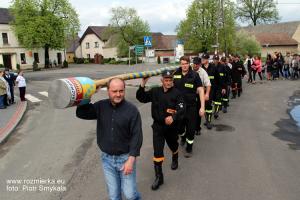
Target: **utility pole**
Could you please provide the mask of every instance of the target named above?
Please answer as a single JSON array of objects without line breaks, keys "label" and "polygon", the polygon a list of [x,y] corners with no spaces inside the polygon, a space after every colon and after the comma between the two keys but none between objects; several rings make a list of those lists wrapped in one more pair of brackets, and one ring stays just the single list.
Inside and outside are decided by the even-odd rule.
[{"label": "utility pole", "polygon": [[224,41],[225,53],[226,57],[228,55],[227,42],[226,35],[227,37],[225,27],[225,19],[224,4],[224,0],[221,0],[222,15],[222,20],[224,35]]}]

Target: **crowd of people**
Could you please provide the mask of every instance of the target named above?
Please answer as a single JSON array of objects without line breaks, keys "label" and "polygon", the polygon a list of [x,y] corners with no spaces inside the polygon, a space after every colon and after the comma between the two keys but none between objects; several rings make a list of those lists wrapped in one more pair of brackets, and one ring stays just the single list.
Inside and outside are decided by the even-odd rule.
[{"label": "crowd of people", "polygon": [[23,75],[23,71],[21,69],[18,74],[11,72],[9,68],[1,69],[0,67],[0,109],[5,109],[9,106],[15,103],[14,88],[17,84],[18,89],[19,87],[19,92],[21,101],[26,101],[25,97],[26,89],[26,81]]},{"label": "crowd of people", "polygon": [[300,59],[299,55],[295,54],[291,55],[288,51],[284,57],[281,52],[275,52],[272,54],[267,54],[267,56],[265,61],[264,63],[260,57],[261,56],[256,56],[246,55],[245,58],[244,66],[247,68],[248,72],[248,83],[252,83],[255,84],[256,82],[256,75],[257,73],[260,79],[261,80],[265,79],[268,80],[278,80],[279,78],[286,79],[294,80],[299,78],[300,68],[299,63],[300,65]]}]

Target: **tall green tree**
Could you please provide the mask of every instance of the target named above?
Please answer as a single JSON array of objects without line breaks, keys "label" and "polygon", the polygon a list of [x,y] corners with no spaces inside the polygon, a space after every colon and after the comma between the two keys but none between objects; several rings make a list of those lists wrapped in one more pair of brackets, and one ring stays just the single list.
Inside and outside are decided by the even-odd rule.
[{"label": "tall green tree", "polygon": [[256,40],[255,36],[252,35],[244,30],[239,30],[236,35],[235,39],[234,48],[232,52],[243,56],[247,54],[250,55],[260,55],[261,53],[261,47],[260,43]]},{"label": "tall green tree", "polygon": [[256,26],[257,24],[266,23],[274,23],[278,21],[279,20],[279,16],[277,8],[274,0],[237,0],[237,5],[236,14],[239,19],[243,22],[251,22],[252,25]]},{"label": "tall green tree", "polygon": [[109,30],[108,28],[107,34],[113,34],[115,38],[115,40],[118,45],[118,56],[127,56],[128,54],[129,46],[137,45],[139,44],[143,44],[143,36],[149,35],[150,30],[149,25],[146,21],[142,20],[138,15],[135,9],[132,8],[122,7],[111,8],[111,16]]},{"label": "tall green tree", "polygon": [[45,68],[49,67],[49,49],[64,49],[68,38],[73,37],[78,33],[80,26],[78,16],[76,12],[72,7],[68,0],[14,0],[12,5],[10,8],[11,12],[14,17],[14,19],[11,24],[20,44],[26,48],[30,49],[39,48],[45,48]]},{"label": "tall green tree", "polygon": [[182,20],[177,27],[176,31],[179,38],[184,40],[186,49],[187,48],[195,51],[204,52],[213,50],[212,45],[216,45],[218,39],[220,50],[225,51],[226,49],[230,51],[232,48],[233,39],[235,30],[234,11],[234,7],[233,3],[229,0],[224,0],[224,15],[222,14],[222,10],[221,1],[211,0],[194,0],[188,9],[186,15],[186,19]]}]

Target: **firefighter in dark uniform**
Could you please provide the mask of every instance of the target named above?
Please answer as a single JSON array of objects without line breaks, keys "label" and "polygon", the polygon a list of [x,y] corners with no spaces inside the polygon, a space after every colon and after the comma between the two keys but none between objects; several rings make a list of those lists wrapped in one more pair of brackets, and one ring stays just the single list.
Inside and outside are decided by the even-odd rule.
[{"label": "firefighter in dark uniform", "polygon": [[[182,94],[184,98],[186,105],[186,112],[184,118],[180,127],[181,143],[182,147],[186,144],[185,152],[184,156],[188,158],[192,156],[192,150],[197,122],[196,114],[203,116],[205,111],[205,106],[204,89],[200,78],[198,73],[192,70],[190,66],[190,59],[186,56],[182,56],[180,59],[180,68],[174,72],[174,87],[178,89]],[[200,100],[201,104],[199,111],[197,111],[197,95],[199,95]]]},{"label": "firefighter in dark uniform", "polygon": [[183,119],[185,111],[185,105],[182,94],[177,89],[173,87],[173,76],[172,71],[167,70],[162,73],[162,87],[158,87],[150,89],[149,91],[145,91],[145,85],[148,79],[149,78],[143,78],[141,85],[137,91],[136,97],[140,102],[145,103],[152,102],[151,106],[151,110],[153,121],[153,139],[154,155],[153,159],[154,163],[155,175],[156,177],[154,182],[151,186],[152,190],[157,190],[164,182],[162,170],[162,164],[164,160],[164,150],[165,140],[172,152],[172,160],[171,169],[175,171],[178,167],[178,127],[179,121]]},{"label": "firefighter in dark uniform", "polygon": [[227,108],[229,104],[229,98],[231,83],[231,68],[228,66],[226,57],[222,57],[219,64],[224,65],[225,71],[224,82],[225,80],[225,88],[226,92],[223,94],[222,92],[222,109],[223,113],[227,113]]},{"label": "firefighter in dark uniform", "polygon": [[205,52],[202,56],[202,67],[207,73],[209,77],[211,83],[211,87],[209,100],[205,101],[206,122],[204,123],[208,129],[212,129],[211,118],[212,120],[213,108],[213,100],[214,102],[217,98],[217,91],[219,86],[220,80],[220,76],[216,67],[213,63],[209,63],[209,55],[206,53]]},{"label": "firefighter in dark uniform", "polygon": [[246,74],[246,70],[244,66],[242,61],[240,61],[240,57],[237,55],[236,55],[232,64],[232,98],[235,99],[237,94],[239,98],[242,92],[242,79]]},{"label": "firefighter in dark uniform", "polygon": [[216,54],[213,58],[215,67],[216,67],[217,71],[219,74],[220,79],[219,80],[217,83],[216,90],[216,96],[214,100],[214,117],[216,120],[219,116],[219,112],[222,108],[222,98],[223,96],[226,92],[226,88],[227,76],[226,72],[225,65],[221,64],[219,60],[219,56],[217,55]]}]

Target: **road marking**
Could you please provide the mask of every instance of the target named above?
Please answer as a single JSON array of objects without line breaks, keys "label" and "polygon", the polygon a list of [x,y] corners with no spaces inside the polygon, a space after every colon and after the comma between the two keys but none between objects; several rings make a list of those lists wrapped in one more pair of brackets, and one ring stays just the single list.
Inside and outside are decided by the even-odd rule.
[{"label": "road marking", "polygon": [[44,91],[38,93],[42,95],[48,97],[48,92]]},{"label": "road marking", "polygon": [[37,102],[43,101],[29,94],[27,94],[26,93],[25,98],[34,103]]}]

